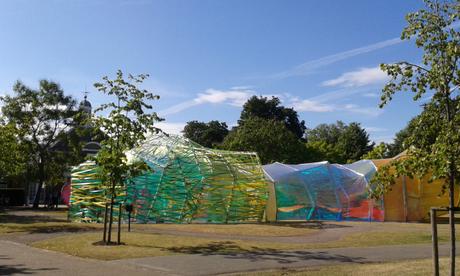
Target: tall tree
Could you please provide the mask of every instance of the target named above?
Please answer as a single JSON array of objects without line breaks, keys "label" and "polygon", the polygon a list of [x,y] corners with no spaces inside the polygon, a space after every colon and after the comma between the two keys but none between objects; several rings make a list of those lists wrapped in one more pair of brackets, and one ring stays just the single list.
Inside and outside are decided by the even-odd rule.
[{"label": "tall tree", "polygon": [[137,175],[148,168],[143,162],[130,162],[126,154],[127,151],[137,146],[145,140],[148,133],[161,131],[153,125],[161,120],[155,112],[151,112],[152,107],[151,102],[159,99],[159,96],[138,87],[148,76],[144,74],[134,76],[130,74],[125,78],[122,71],[118,70],[115,79],[110,79],[104,76],[102,82],[93,84],[97,90],[108,96],[116,100],[113,102],[103,104],[95,110],[95,114],[106,114],[92,117],[92,122],[96,129],[100,129],[105,133],[104,138],[101,143],[102,147],[95,159],[98,166],[103,184],[107,187],[106,191],[110,206],[108,229],[104,226],[104,240],[107,244],[111,244],[111,238],[113,219],[113,211],[117,196],[117,187],[122,187],[126,179]]},{"label": "tall tree", "polygon": [[240,116],[240,120],[238,122],[239,125],[243,125],[249,118],[255,117],[283,122],[288,130],[290,131],[300,139],[304,137],[306,128],[304,120],[300,121],[297,113],[294,109],[285,107],[281,105],[279,98],[275,97],[269,99],[266,97],[261,97],[253,96],[243,105],[243,109]]},{"label": "tall tree", "polygon": [[288,131],[285,125],[281,122],[274,120],[268,120],[256,117],[253,117],[246,120],[244,124],[233,130],[229,134],[223,141],[222,148],[229,150],[246,151],[253,151],[257,152],[263,164],[274,162],[300,163],[307,161],[308,154],[304,145],[292,132]]},{"label": "tall tree", "polygon": [[325,142],[332,145],[337,144],[341,135],[343,134],[345,130],[347,125],[343,122],[339,120],[335,123],[331,124],[320,124],[316,126],[316,127],[312,129],[308,129],[306,132],[307,142]]},{"label": "tall tree", "polygon": [[36,177],[38,181],[38,187],[33,205],[34,208],[38,208],[43,186],[50,176],[47,172],[46,169],[53,160],[57,153],[51,150],[60,137],[65,136],[68,128],[71,124],[72,118],[75,114],[75,101],[71,96],[65,95],[59,84],[45,80],[40,80],[38,90],[30,88],[18,81],[13,87],[14,95],[12,96],[8,95],[1,98],[4,103],[2,111],[9,123],[13,125],[18,131],[18,137],[23,145],[26,146],[31,156],[31,160],[34,165],[32,169],[36,169]]},{"label": "tall tree", "polygon": [[27,162],[27,155],[26,149],[20,142],[18,138],[18,131],[14,126],[10,124],[6,124],[5,121],[0,118],[0,152],[3,154],[0,154],[0,180],[11,177],[15,177],[23,174],[26,168]]},{"label": "tall tree", "polygon": [[[338,121],[334,124],[321,124],[313,129],[307,131],[307,147],[314,150],[319,154],[315,155],[322,160],[316,160],[317,161],[327,160],[336,163],[344,163],[358,161],[363,155],[372,150],[374,144],[370,142],[368,133],[361,127],[359,123],[353,122],[347,125],[341,121]],[[320,155],[321,151],[325,153],[323,156]]]},{"label": "tall tree", "polygon": [[374,146],[373,142],[371,143],[369,139],[369,134],[361,127],[359,123],[353,122],[347,126],[342,134],[339,138],[337,146],[341,151],[346,162],[349,163],[354,162],[361,159],[362,156],[372,150]]},{"label": "tall tree", "polygon": [[221,143],[227,135],[229,131],[226,123],[213,120],[207,123],[204,122],[194,121],[187,122],[187,123],[183,130],[184,137],[188,138],[197,143],[203,146],[211,148]]},{"label": "tall tree", "polygon": [[[432,179],[443,179],[446,187],[449,191],[449,217],[451,241],[451,275],[455,275],[455,250],[454,195],[454,186],[459,179],[460,162],[458,158],[460,154],[460,113],[458,88],[460,84],[460,70],[459,66],[460,50],[460,32],[455,29],[453,24],[458,22],[460,15],[460,3],[456,1],[443,1],[425,0],[426,8],[413,13],[409,13],[406,17],[408,24],[404,29],[401,36],[402,39],[415,41],[415,45],[423,51],[422,60],[417,62],[402,61],[392,64],[382,64],[381,67],[391,78],[382,90],[381,107],[391,101],[394,94],[399,91],[410,91],[414,93],[414,101],[418,100],[424,95],[428,93],[432,95],[431,102],[425,106],[424,111],[419,119],[415,121],[414,131],[407,140],[409,146],[407,151],[408,157],[392,164],[396,169],[396,175],[390,174],[388,167],[379,173],[376,182],[380,184],[375,196],[384,193],[394,182],[394,177],[400,175],[416,175],[421,177],[430,171]],[[436,139],[432,142],[432,132],[436,132]]]}]

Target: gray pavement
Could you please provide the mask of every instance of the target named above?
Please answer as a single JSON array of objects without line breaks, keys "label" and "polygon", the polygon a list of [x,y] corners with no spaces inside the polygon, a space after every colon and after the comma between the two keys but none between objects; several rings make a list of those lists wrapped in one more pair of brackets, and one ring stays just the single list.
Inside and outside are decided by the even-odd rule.
[{"label": "gray pavement", "polygon": [[155,271],[139,266],[135,266],[119,263],[113,263],[93,260],[80,258],[41,249],[33,248],[23,244],[10,241],[0,240],[0,275],[64,275],[68,276],[79,275],[91,276],[108,275],[164,275],[159,271]]}]

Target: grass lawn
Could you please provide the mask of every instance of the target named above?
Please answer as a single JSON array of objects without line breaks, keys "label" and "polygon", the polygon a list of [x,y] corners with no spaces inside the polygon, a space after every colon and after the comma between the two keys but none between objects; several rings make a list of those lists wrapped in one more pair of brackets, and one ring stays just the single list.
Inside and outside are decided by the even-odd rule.
[{"label": "grass lawn", "polygon": [[[432,259],[424,259],[422,260],[415,260],[396,262],[369,264],[354,264],[330,266],[313,267],[305,269],[293,270],[264,271],[258,272],[234,274],[234,276],[257,276],[261,275],[268,276],[288,275],[331,276],[350,276],[361,275],[365,276],[369,275],[390,276],[396,275],[423,276],[432,274]],[[440,275],[448,275],[449,271],[449,263],[448,258],[440,258]],[[457,267],[460,266],[460,261],[456,262]]]},{"label": "grass lawn", "polygon": [[[101,240],[102,224],[68,223],[65,211],[58,211],[32,210],[28,209],[0,213],[0,234],[19,235],[39,233],[55,233],[49,236],[40,235],[40,239],[26,241],[36,247],[57,251],[76,256],[106,260],[151,256],[157,256],[177,254],[195,254],[240,253],[303,249],[314,249],[344,247],[358,247],[431,243],[430,224],[406,223],[324,222],[271,224],[241,224],[229,225],[207,224],[165,224],[133,225],[134,232],[128,233],[123,225],[122,241],[126,244],[121,246],[99,246],[92,244]],[[317,233],[331,227],[336,228],[341,233],[345,233],[342,238],[336,240],[328,239],[323,242],[295,242],[296,236],[306,236]],[[439,225],[440,242],[448,241],[448,225]],[[276,237],[288,237],[292,242],[285,242],[277,241]],[[171,230],[171,233],[165,234],[151,233],[157,229],[165,231]],[[60,235],[59,232],[76,232],[69,235]],[[244,237],[250,237],[240,241],[239,236]],[[266,237],[259,240],[253,236]],[[199,233],[195,237],[189,233]],[[180,234],[187,231],[187,235]],[[215,236],[211,234],[220,234]]]},{"label": "grass lawn", "polygon": [[0,234],[14,234],[37,233],[75,232],[100,229],[101,226],[96,224],[92,224],[72,223],[67,221],[67,213],[65,210],[57,211],[40,209],[38,210],[23,210],[11,212],[0,212]]},{"label": "grass lawn", "polygon": [[150,229],[169,230],[183,232],[189,232],[211,234],[217,234],[235,236],[259,236],[266,237],[295,236],[308,235],[320,231],[316,229],[307,227],[293,227],[289,225],[271,224],[227,224],[229,225],[221,224],[149,224],[151,225],[146,224],[142,225],[137,225],[133,226],[136,230],[147,231]]},{"label": "grass lawn", "polygon": [[[411,244],[426,243],[430,242],[431,237],[424,233],[373,232],[359,233],[354,233],[346,236],[342,240],[320,243],[288,243],[233,240],[201,238],[197,237],[170,235],[159,234],[131,233],[123,232],[122,241],[126,244],[119,246],[106,246],[94,245],[93,243],[101,240],[101,233],[88,233],[68,235],[32,243],[31,245],[39,248],[61,252],[71,255],[87,258],[92,258],[104,260],[109,260],[153,256],[160,256],[178,254],[214,254],[272,252],[283,250],[306,249],[314,249],[344,247],[361,247],[370,246]],[[441,236],[441,241],[447,241],[447,236]]]}]

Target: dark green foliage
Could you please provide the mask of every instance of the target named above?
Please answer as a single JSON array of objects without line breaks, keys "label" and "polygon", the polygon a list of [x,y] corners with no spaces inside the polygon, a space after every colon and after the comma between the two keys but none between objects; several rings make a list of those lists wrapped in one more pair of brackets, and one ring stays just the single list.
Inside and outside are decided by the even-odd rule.
[{"label": "dark green foliage", "polygon": [[[460,33],[452,24],[458,24],[460,17],[460,1],[443,1],[425,0],[426,7],[416,12],[410,13],[405,17],[408,23],[401,35],[402,39],[415,41],[415,45],[422,50],[422,60],[414,62],[403,61],[392,64],[382,64],[381,68],[389,75],[390,81],[383,87],[380,106],[382,107],[391,101],[394,94],[400,91],[409,91],[413,93],[413,99],[418,100],[428,93],[433,94],[430,103],[426,105],[422,114],[414,123],[414,129],[406,140],[408,157],[390,164],[396,168],[396,173],[390,173],[389,167],[382,169],[374,179],[377,188],[372,195],[379,198],[395,181],[395,177],[402,175],[413,175],[422,176],[430,173],[432,179],[443,179],[445,183],[443,189],[449,189],[449,208],[454,208],[454,184],[459,181],[460,169],[460,111],[458,90],[460,83]],[[454,213],[452,210],[449,215],[451,239],[451,275],[455,275],[455,232]]]},{"label": "dark green foliage", "polygon": [[308,157],[307,149],[301,141],[291,132],[287,128],[284,123],[274,120],[268,120],[257,117],[253,117],[245,120],[243,124],[231,131],[222,144],[223,149],[238,151],[253,151],[257,152],[263,164],[275,162],[298,163],[306,162]]},{"label": "dark green foliage", "polygon": [[315,128],[307,131],[307,148],[313,152],[316,159],[313,161],[321,161],[326,160],[333,163],[350,163],[361,159],[362,156],[373,149],[374,143],[370,143],[369,136],[365,129],[361,128],[359,123],[354,122],[347,125],[341,121],[337,121],[335,124],[320,124]]},{"label": "dark green foliage", "polygon": [[144,89],[137,88],[148,76],[143,74],[135,76],[129,74],[126,80],[123,73],[118,69],[116,78],[112,80],[107,77],[103,77],[103,82],[93,84],[97,90],[106,95],[113,97],[116,101],[103,104],[95,110],[96,113],[103,112],[107,114],[96,116],[92,118],[92,123],[96,129],[100,129],[104,133],[104,138],[101,143],[102,147],[95,159],[102,184],[106,187],[107,195],[107,199],[110,200],[110,207],[109,226],[107,232],[107,243],[111,243],[111,231],[113,220],[113,210],[116,202],[117,192],[116,187],[121,187],[127,179],[134,177],[147,169],[146,163],[128,160],[126,152],[137,146],[145,140],[148,132],[155,133],[161,131],[154,126],[154,123],[161,120],[155,112],[146,113],[154,107],[149,102],[160,99],[158,95],[155,95]]},{"label": "dark green foliage", "polygon": [[24,174],[27,166],[27,155],[26,148],[20,142],[18,138],[18,130],[11,124],[7,124],[2,120],[0,123],[0,180],[5,178],[16,177]]},{"label": "dark green foliage", "polygon": [[285,107],[280,105],[281,103],[278,97],[273,97],[270,100],[266,97],[262,97],[252,96],[244,105],[238,123],[239,125],[243,125],[248,119],[255,117],[283,122],[287,129],[290,131],[299,139],[303,138],[305,134],[306,127],[304,120],[300,121],[297,113],[294,109]]},{"label": "dark green foliage", "polygon": [[30,157],[30,161],[29,175],[34,179],[38,180],[39,185],[33,206],[37,209],[39,202],[43,183],[48,182],[52,183],[59,174],[63,182],[63,172],[68,164],[66,158],[62,158],[62,153],[58,151],[53,151],[53,148],[58,141],[67,135],[67,131],[71,125],[73,116],[76,114],[74,99],[70,96],[65,95],[60,86],[56,83],[45,80],[41,80],[39,84],[39,89],[35,90],[25,86],[22,82],[17,82],[13,88],[14,96],[7,95],[1,98],[5,105],[1,109],[8,122],[17,130],[17,136],[20,142],[25,148]]},{"label": "dark green foliage", "polygon": [[362,159],[380,159],[389,158],[393,157],[390,152],[390,148],[393,146],[390,144],[386,144],[388,143],[381,142],[380,144],[376,146],[370,151],[362,156]]},{"label": "dark green foliage", "polygon": [[207,123],[204,122],[194,121],[187,122],[186,126],[185,126],[183,131],[184,137],[188,138],[197,143],[203,146],[211,148],[221,143],[227,135],[229,131],[226,123],[214,120]]}]

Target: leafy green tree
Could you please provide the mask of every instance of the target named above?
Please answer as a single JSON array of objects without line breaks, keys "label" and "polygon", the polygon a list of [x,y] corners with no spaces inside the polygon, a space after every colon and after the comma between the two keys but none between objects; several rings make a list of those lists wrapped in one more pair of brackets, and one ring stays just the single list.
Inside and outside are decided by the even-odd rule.
[{"label": "leafy green tree", "polygon": [[370,151],[362,156],[362,159],[382,159],[392,157],[389,152],[390,148],[391,145],[381,142],[381,143],[373,148],[374,149]]},{"label": "leafy green tree", "polygon": [[306,130],[306,137],[308,142],[326,142],[327,144],[334,145],[338,143],[340,137],[345,130],[347,125],[340,120],[333,124],[320,124],[314,128]]},{"label": "leafy green tree", "polygon": [[92,122],[96,129],[100,129],[104,132],[105,136],[101,143],[102,147],[95,159],[100,171],[101,178],[103,183],[107,188],[107,196],[110,203],[110,208],[108,228],[104,227],[104,242],[110,245],[113,220],[113,208],[116,203],[117,191],[117,187],[122,187],[126,179],[137,175],[148,168],[143,162],[130,162],[127,157],[126,152],[131,149],[137,146],[145,140],[146,134],[161,131],[153,125],[161,120],[155,112],[147,112],[153,108],[151,101],[158,100],[159,96],[138,87],[148,76],[143,74],[135,76],[129,74],[126,80],[122,72],[118,69],[115,80],[104,76],[102,82],[93,84],[97,90],[110,97],[116,100],[113,102],[103,104],[95,110],[96,114],[103,114],[92,117]]},{"label": "leafy green tree", "polygon": [[284,123],[274,120],[268,120],[257,117],[253,117],[246,120],[244,124],[231,131],[222,144],[222,148],[229,150],[244,151],[252,151],[257,152],[263,164],[275,162],[298,163],[304,162],[308,159],[308,154],[304,145],[292,132],[288,131]]},{"label": "leafy green tree", "polygon": [[362,156],[372,150],[374,146],[374,143],[371,143],[369,139],[369,134],[364,130],[366,129],[361,128],[359,123],[353,122],[348,125],[345,129],[342,134],[339,138],[337,145],[338,149],[342,152],[344,160],[348,163],[354,162],[361,159]]},{"label": "leafy green tree", "polygon": [[203,122],[193,121],[187,122],[187,123],[183,130],[184,137],[188,138],[197,143],[203,146],[211,148],[221,143],[227,135],[229,131],[226,123],[213,120],[207,123]]},{"label": "leafy green tree", "polygon": [[302,139],[304,137],[306,128],[304,120],[300,121],[297,113],[294,109],[285,107],[281,105],[279,98],[275,97],[269,99],[266,97],[262,97],[252,96],[244,105],[238,123],[239,125],[243,125],[249,118],[255,117],[283,122],[288,130],[292,132],[298,139]]},{"label": "leafy green tree", "polygon": [[[395,138],[393,143],[389,144],[389,151],[388,153],[389,157],[393,157],[408,149],[410,145],[406,140],[410,137],[416,135],[415,130],[418,124],[422,123],[426,123],[426,121],[421,121],[422,116],[425,111],[422,111],[422,114],[416,116],[408,122],[407,126],[403,129],[396,133]],[[438,126],[434,126],[430,130],[430,126],[427,125],[424,127],[427,132],[428,136],[426,136],[427,140],[431,144],[435,142],[439,130],[440,130]]]},{"label": "leafy green tree", "polygon": [[[316,161],[327,160],[334,163],[340,163],[353,162],[359,160],[363,155],[372,150],[374,144],[370,142],[368,133],[361,127],[359,123],[353,122],[347,125],[341,121],[338,121],[334,124],[321,124],[313,129],[307,131],[307,148],[313,149],[316,148],[317,156],[320,160],[314,160]],[[321,151],[325,154],[322,156],[318,155]]]},{"label": "leafy green tree", "polygon": [[312,141],[314,142],[309,142],[305,144],[308,152],[309,153],[309,157],[307,162],[311,162],[328,161],[331,163],[343,163],[343,159],[342,154],[336,146],[332,144],[327,143],[326,141]]},{"label": "leafy green tree", "polygon": [[10,177],[14,177],[22,175],[25,172],[27,163],[27,155],[26,149],[20,142],[18,138],[18,132],[12,124],[5,124],[4,120],[0,120],[0,152],[3,154],[0,154],[0,179],[5,179]]},{"label": "leafy green tree", "polygon": [[75,101],[71,96],[65,95],[60,86],[56,83],[45,80],[41,80],[37,90],[30,88],[18,81],[13,87],[14,95],[12,96],[8,95],[1,98],[4,103],[2,111],[8,122],[18,130],[18,136],[20,143],[26,147],[31,159],[32,170],[36,172],[34,175],[39,184],[33,205],[34,208],[38,208],[42,190],[43,184],[51,178],[46,169],[55,158],[58,153],[52,150],[57,141],[67,134],[65,133],[71,125],[72,118],[75,114]]},{"label": "leafy green tree", "polygon": [[[455,250],[454,197],[454,185],[459,179],[460,162],[458,157],[460,153],[460,112],[458,88],[460,84],[460,32],[453,27],[453,23],[458,23],[460,15],[460,3],[456,1],[441,1],[425,0],[426,8],[413,13],[409,13],[406,17],[408,24],[402,32],[401,39],[414,41],[416,46],[422,50],[422,61],[414,63],[403,61],[392,64],[382,64],[381,67],[391,78],[382,90],[381,107],[389,103],[396,92],[401,91],[409,91],[413,93],[415,102],[428,93],[432,95],[431,102],[425,106],[424,111],[414,123],[414,129],[412,133],[406,140],[408,145],[407,158],[390,164],[396,168],[396,174],[389,174],[389,167],[379,172],[375,181],[380,187],[375,191],[374,196],[379,196],[389,189],[394,182],[395,177],[400,175],[417,176],[421,177],[430,172],[432,180],[441,179],[445,181],[445,186],[449,191],[449,195],[451,247],[451,275],[455,275]],[[434,142],[432,133],[436,133]]]}]

